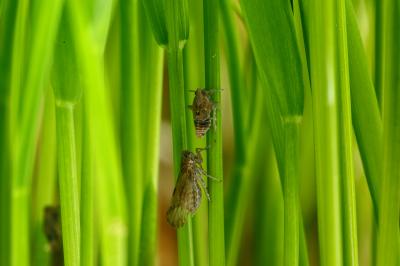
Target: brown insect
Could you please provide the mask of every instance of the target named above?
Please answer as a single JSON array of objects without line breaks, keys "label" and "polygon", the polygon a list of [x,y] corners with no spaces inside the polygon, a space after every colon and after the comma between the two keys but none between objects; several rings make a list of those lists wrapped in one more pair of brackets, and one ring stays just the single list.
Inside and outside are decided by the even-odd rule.
[{"label": "brown insect", "polygon": [[209,129],[212,121],[215,122],[215,115],[216,103],[212,101],[211,96],[214,90],[210,90],[202,89],[198,88],[195,92],[195,97],[194,97],[192,105],[189,106],[193,113],[193,117],[194,121],[196,136],[201,137],[205,135]]},{"label": "brown insect", "polygon": [[44,209],[43,229],[49,244],[50,248],[51,251],[56,252],[62,251],[62,234],[60,214],[60,208],[57,206],[46,206]]},{"label": "brown insect", "polygon": [[202,167],[202,158],[200,153],[202,149],[197,148],[195,153],[186,150],[182,152],[181,167],[177,182],[173,193],[171,205],[167,213],[167,220],[169,224],[175,228],[178,228],[182,226],[186,223],[188,215],[194,215],[200,205],[202,197],[201,187],[203,189],[209,201],[210,199],[207,189],[206,183],[202,176],[206,176],[215,179],[215,178],[208,175]]}]

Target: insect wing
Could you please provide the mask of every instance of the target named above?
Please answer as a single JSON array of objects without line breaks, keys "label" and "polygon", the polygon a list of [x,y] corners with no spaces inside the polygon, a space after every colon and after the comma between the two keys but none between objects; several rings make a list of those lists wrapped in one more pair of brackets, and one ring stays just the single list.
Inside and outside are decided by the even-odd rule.
[{"label": "insect wing", "polygon": [[167,213],[167,220],[173,227],[178,228],[184,225],[187,221],[187,217],[189,214],[193,215],[199,207],[201,200],[201,190],[197,183],[194,175],[197,174],[191,170],[182,171],[178,179],[173,195],[171,205]]}]

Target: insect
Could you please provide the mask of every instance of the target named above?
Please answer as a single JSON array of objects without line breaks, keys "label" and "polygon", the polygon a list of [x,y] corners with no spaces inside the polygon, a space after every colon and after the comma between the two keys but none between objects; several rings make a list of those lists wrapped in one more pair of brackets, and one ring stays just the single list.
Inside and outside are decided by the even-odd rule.
[{"label": "insect", "polygon": [[60,208],[57,206],[45,206],[44,210],[43,229],[49,244],[50,248],[51,251],[56,252],[62,251],[62,234],[60,214]]},{"label": "insect", "polygon": [[201,176],[206,176],[215,179],[217,179],[208,175],[202,167],[202,157],[200,153],[203,149],[198,148],[195,153],[186,150],[182,152],[181,167],[177,182],[173,194],[170,208],[167,212],[167,220],[169,224],[175,228],[178,228],[182,226],[186,223],[188,215],[194,215],[200,205],[202,197],[201,187],[203,189],[208,199],[210,199],[205,181]]},{"label": "insect", "polygon": [[[195,92],[195,97],[194,97],[192,105],[189,106],[193,113],[193,117],[194,121],[196,136],[198,137],[202,137],[206,134],[210,127],[211,121],[215,122],[215,110],[217,106],[215,102],[212,102],[211,95],[215,90],[207,90],[198,88]],[[213,117],[211,116],[213,112]]]}]

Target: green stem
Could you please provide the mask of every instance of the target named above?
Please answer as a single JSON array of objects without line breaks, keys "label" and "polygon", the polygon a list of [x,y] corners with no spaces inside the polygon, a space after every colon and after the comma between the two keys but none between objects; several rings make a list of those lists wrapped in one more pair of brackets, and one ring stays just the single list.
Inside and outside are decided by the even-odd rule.
[{"label": "green stem", "polygon": [[75,139],[75,134],[73,113],[74,109],[72,104],[67,104],[58,102],[56,105],[56,117],[57,139],[57,145],[60,193],[61,212],[63,236],[63,245],[65,266],[75,266],[80,265],[80,214],[79,193],[79,189],[77,171],[76,148]]},{"label": "green stem", "polygon": [[10,122],[9,118],[10,112],[11,74],[12,59],[13,39],[15,19],[16,17],[17,1],[8,0],[2,2],[1,11],[3,15],[0,18],[0,46],[0,76],[2,77],[0,80],[0,121],[2,121],[0,128],[0,147],[2,147],[2,151],[0,154],[0,264],[5,265],[10,265],[10,219],[10,195],[11,181],[9,177],[11,175],[11,171],[10,167],[11,163],[10,130],[9,131]]},{"label": "green stem", "polygon": [[318,215],[318,220],[320,255],[320,262],[322,266],[335,265],[342,265],[342,237],[340,203],[340,185],[339,178],[340,172],[338,142],[337,131],[338,133],[337,101],[336,97],[337,91],[337,74],[336,72],[337,66],[335,50],[336,38],[336,27],[334,13],[335,8],[334,3],[336,2],[332,1],[313,1],[311,23],[312,27],[311,31],[310,54],[312,68],[311,75],[313,97],[314,119],[316,172]]},{"label": "green stem", "polygon": [[143,165],[141,144],[142,140],[140,134],[142,125],[139,114],[142,106],[140,97],[141,87],[141,76],[139,56],[139,46],[140,38],[139,34],[138,15],[139,1],[133,0],[129,0],[120,2],[121,36],[121,121],[121,144],[122,164],[124,176],[126,184],[126,194],[128,197],[127,205],[129,218],[128,222],[129,232],[128,240],[129,256],[128,260],[130,265],[137,265],[139,254],[142,204],[144,192]]},{"label": "green stem", "polygon": [[301,117],[287,117],[284,122],[284,134],[285,146],[284,150],[285,166],[283,176],[284,215],[284,265],[289,266],[294,266],[299,264],[299,230],[300,226],[299,217],[300,213],[299,192],[299,161],[300,139],[299,128],[300,130]]},{"label": "green stem", "polygon": [[399,252],[400,247],[399,226],[400,192],[400,166],[399,162],[400,152],[400,109],[398,105],[400,98],[399,74],[400,68],[399,60],[400,56],[398,49],[400,42],[400,35],[398,31],[400,24],[398,17],[400,13],[400,5],[398,1],[393,1],[389,0],[383,2],[382,19],[383,34],[382,55],[382,81],[381,86],[383,94],[382,108],[383,112],[384,138],[383,159],[383,172],[379,205],[379,222],[377,246],[377,266],[390,265],[399,265],[400,261]]},{"label": "green stem", "polygon": [[374,81],[375,93],[380,110],[382,111],[382,97],[383,95],[382,82],[384,74],[383,69],[384,69],[383,60],[383,45],[384,33],[383,22],[384,18],[383,9],[384,1],[375,1],[375,58],[375,62]]},{"label": "green stem", "polygon": [[[17,154],[11,158],[12,165],[11,170],[13,177],[11,184],[11,208],[10,213],[11,219],[9,224],[12,225],[11,232],[9,236],[11,245],[10,260],[10,265],[15,266],[21,266],[28,265],[29,255],[29,249],[28,245],[29,241],[28,220],[28,210],[26,206],[27,195],[22,195],[27,193],[27,188],[22,184],[21,177],[18,173],[22,166],[15,159],[21,156],[18,149]],[[10,116],[9,121],[10,130],[9,134],[11,142],[20,141],[15,134],[19,131],[17,127],[17,123],[19,116],[20,97],[23,72],[24,56],[26,52],[24,47],[26,31],[26,24],[28,8],[29,4],[28,1],[20,1],[17,8],[13,42],[13,47],[11,75]]]},{"label": "green stem", "polygon": [[104,69],[104,64],[102,56],[102,46],[93,42],[91,29],[86,23],[81,2],[77,0],[67,0],[67,8],[73,42],[75,48],[76,56],[80,61],[80,67],[85,95],[84,98],[85,113],[91,140],[90,145],[90,154],[95,155],[93,168],[96,169],[96,182],[95,199],[98,206],[98,218],[100,226],[100,236],[102,265],[113,265],[119,266],[126,265],[127,261],[127,248],[126,207],[125,196],[122,184],[122,175],[117,146],[111,109],[109,90],[106,89],[105,78],[103,73]]},{"label": "green stem", "polygon": [[43,232],[43,224],[44,210],[45,206],[55,206],[55,195],[57,182],[56,161],[57,157],[56,154],[55,109],[54,95],[50,87],[46,94],[43,120],[40,146],[38,150],[38,169],[35,175],[35,185],[32,189],[33,204],[32,209],[33,218],[32,222],[33,226],[33,231],[32,265],[49,265],[50,259],[50,251],[48,248],[48,242]]},{"label": "green stem", "polygon": [[81,187],[81,257],[81,265],[94,266],[95,264],[95,227],[94,204],[94,186],[93,163],[93,159],[90,153],[90,139],[88,125],[86,120],[86,116],[83,116],[82,145],[83,143],[82,152],[82,164]]},{"label": "green stem", "polygon": [[353,171],[352,134],[351,104],[349,68],[348,55],[346,13],[346,7],[345,0],[340,0],[336,2],[337,27],[338,27],[337,33],[338,71],[340,86],[338,86],[338,107],[339,137],[339,153],[341,173],[342,206],[343,232],[343,261],[344,265],[353,266],[358,266],[357,221],[356,214],[355,184]]},{"label": "green stem", "polygon": [[[185,86],[186,95],[185,100],[186,106],[193,104],[194,93],[191,90],[198,88],[204,88],[204,53],[203,18],[203,0],[193,0],[189,2],[189,11],[191,31],[197,34],[191,34],[187,42],[183,51]],[[207,224],[208,203],[205,199],[201,204],[196,214],[192,219],[193,236],[194,258],[195,265],[208,265],[208,247],[207,243],[208,237],[205,233],[208,229]],[[197,148],[206,146],[206,138],[198,138],[195,134],[195,129],[192,117],[193,117],[192,109],[186,108],[188,142],[189,149],[193,151]],[[204,169],[206,169],[206,162],[204,159],[203,164]],[[191,62],[197,62],[194,64]]]},{"label": "green stem", "polygon": [[[382,138],[382,123],[380,117],[379,107],[371,77],[369,72],[366,54],[363,45],[357,22],[357,18],[351,0],[346,0],[346,23],[347,30],[350,84],[352,121],[364,169],[374,208],[373,208],[376,221],[378,217],[379,181],[381,176],[382,162],[381,158]],[[312,0],[300,0],[300,8],[303,14],[302,18],[304,29],[308,58],[312,54],[311,43],[313,22]]]},{"label": "green stem", "polygon": [[373,204],[373,210],[376,221],[378,221],[378,203],[380,196],[380,181],[382,173],[382,162],[381,158],[383,142],[383,129],[377,97],[374,91],[374,87],[369,72],[366,55],[358,27],[355,12],[351,0],[346,0],[346,11],[348,55],[350,83],[352,121],[366,176]]},{"label": "green stem", "polygon": [[[241,239],[243,238],[244,228],[248,205],[251,198],[251,189],[256,182],[259,172],[260,166],[265,162],[261,162],[264,158],[261,159],[259,155],[263,148],[269,147],[270,143],[265,138],[265,128],[266,130],[263,114],[263,97],[251,97],[256,101],[250,104],[254,104],[253,122],[251,126],[251,130],[248,130],[249,138],[248,146],[247,150],[248,162],[243,169],[241,179],[246,179],[240,183],[240,188],[234,190],[237,194],[233,195],[241,200],[235,200],[236,206],[231,218],[235,221],[231,223],[235,226],[235,230],[230,231],[229,240],[226,241],[227,245],[227,265],[237,265],[241,243]],[[260,93],[260,89],[255,86],[254,94]],[[253,82],[257,87],[256,81]],[[237,184],[233,183],[233,187]],[[267,178],[264,175],[263,178]]]},{"label": "green stem", "polygon": [[306,266],[310,265],[309,260],[307,246],[306,232],[305,232],[303,220],[303,214],[302,216],[300,212],[299,222],[300,230],[299,234],[300,234],[299,238],[300,236],[299,242],[300,240],[299,247],[299,265],[302,266]]},{"label": "green stem", "polygon": [[[13,51],[13,62],[17,65],[12,67],[12,79],[10,125],[10,132],[15,149],[12,155],[12,173],[11,206],[11,265],[20,266],[28,265],[30,257],[29,242],[29,213],[30,186],[34,163],[40,107],[44,92],[44,79],[50,67],[50,61],[53,50],[53,46],[58,26],[63,0],[49,2],[41,1],[35,2],[35,7],[29,15],[24,10],[27,6],[26,1],[21,1],[21,9],[17,11],[19,18],[16,22],[16,32],[14,43],[18,49]],[[30,17],[32,24],[30,28],[30,45],[25,47],[26,42],[19,43],[25,33],[26,29],[24,25],[26,22],[24,17]],[[28,52],[24,54],[24,48],[28,48]],[[26,69],[22,69],[22,65],[27,65]],[[22,91],[24,97],[20,97]]]},{"label": "green stem", "polygon": [[[259,123],[259,132],[260,138],[256,146],[256,161],[252,171],[252,175],[256,180],[254,188],[255,199],[254,204],[257,217],[254,228],[255,254],[254,265],[265,265],[267,261],[271,265],[283,265],[284,229],[284,208],[281,185],[272,143],[268,126],[263,118]],[[263,105],[262,112],[262,118],[266,115],[265,105]],[[262,99],[263,104],[264,100],[262,97],[257,97]],[[259,156],[261,153],[263,157]]]},{"label": "green stem", "polygon": [[[180,168],[181,156],[181,151],[188,149],[187,138],[187,128],[184,84],[183,65],[182,49],[187,36],[182,37],[182,33],[188,25],[187,8],[185,0],[173,0],[166,3],[166,21],[168,33],[168,44],[167,49],[169,81],[171,118],[173,142],[174,176],[178,177]],[[194,265],[194,261],[191,220],[188,216],[188,222],[183,228],[178,230],[178,247],[179,265]]]},{"label": "green stem", "polygon": [[152,106],[148,112],[138,112],[141,116],[142,132],[141,131],[143,166],[143,190],[144,194],[141,209],[142,207],[141,227],[139,253],[139,261],[138,265],[154,265],[157,257],[157,216],[158,178],[159,170],[158,166],[159,160],[159,148],[160,134],[162,87],[163,75],[163,51],[154,40],[152,34],[144,13],[142,4],[139,10],[139,35],[140,66],[139,64],[140,76],[141,98],[141,106]]},{"label": "green stem", "polygon": [[[180,166],[181,151],[188,148],[187,144],[185,106],[183,97],[184,95],[184,91],[182,61],[182,49],[173,50],[169,47],[168,52],[168,67],[170,82],[169,81],[171,110],[171,117],[173,141],[174,175],[178,177]],[[190,216],[188,219],[188,224],[178,231],[178,243],[179,265],[194,265],[194,261],[192,237],[192,229]]]},{"label": "green stem", "polygon": [[221,19],[224,30],[227,63],[229,75],[229,80],[231,95],[231,101],[233,116],[233,121],[235,141],[234,143],[235,147],[235,165],[239,168],[243,167],[245,159],[245,143],[244,138],[245,124],[244,122],[246,106],[245,102],[243,98],[244,94],[244,84],[241,66],[239,50],[240,43],[236,31],[236,27],[233,15],[232,4],[231,0],[222,0],[220,8],[221,12]]},{"label": "green stem", "polygon": [[239,52],[239,40],[235,28],[235,23],[233,15],[232,4],[231,0],[223,0],[220,7],[222,23],[224,30],[224,40],[229,77],[230,90],[231,94],[231,103],[233,116],[234,136],[235,156],[234,167],[232,177],[233,179],[230,186],[226,206],[226,216],[225,223],[227,259],[228,265],[235,265],[240,244],[241,234],[243,223],[238,216],[244,211],[239,209],[239,206],[245,208],[245,205],[238,203],[248,201],[242,197],[249,196],[248,192],[243,191],[245,188],[250,186],[250,182],[249,178],[243,178],[246,166],[246,159],[247,151],[245,148],[245,115],[247,110],[247,105],[244,98],[244,84]]},{"label": "green stem", "polygon": [[[209,190],[211,199],[209,205],[209,266],[220,266],[225,265],[224,216],[223,189],[222,147],[222,133],[221,112],[218,108],[216,111],[216,126],[209,131],[207,140],[208,150],[207,156],[208,174],[220,180],[220,182],[209,182]],[[204,38],[205,72],[205,88],[219,90],[220,88],[220,71],[219,48],[219,1],[209,0],[205,0],[203,4],[204,16]],[[221,92],[219,91],[213,94],[213,101],[221,105]]]}]

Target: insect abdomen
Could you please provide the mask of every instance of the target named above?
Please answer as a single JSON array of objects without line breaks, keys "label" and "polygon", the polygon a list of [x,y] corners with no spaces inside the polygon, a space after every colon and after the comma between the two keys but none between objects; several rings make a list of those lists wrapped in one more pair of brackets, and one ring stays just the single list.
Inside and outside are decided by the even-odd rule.
[{"label": "insect abdomen", "polygon": [[196,134],[199,138],[200,137],[204,136],[209,129],[211,124],[211,119],[209,118],[205,120],[194,120]]},{"label": "insect abdomen", "polygon": [[186,223],[189,212],[180,206],[174,206],[170,208],[167,213],[167,220],[169,224],[175,228],[179,228],[183,226]]}]

